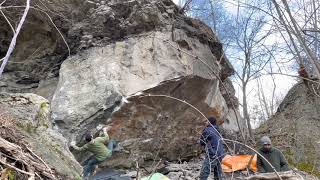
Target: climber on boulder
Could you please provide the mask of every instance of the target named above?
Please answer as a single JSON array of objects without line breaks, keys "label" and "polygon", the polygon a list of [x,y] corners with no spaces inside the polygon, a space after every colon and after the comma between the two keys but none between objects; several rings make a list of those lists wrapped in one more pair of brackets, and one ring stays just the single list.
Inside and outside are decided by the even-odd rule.
[{"label": "climber on boulder", "polygon": [[85,136],[85,140],[87,143],[81,147],[76,146],[75,140],[71,142],[71,148],[72,146],[75,150],[82,151],[88,151],[92,153],[93,155],[86,162],[85,167],[84,165],[83,176],[85,177],[89,177],[94,174],[93,173],[95,169],[95,166],[101,163],[112,156],[112,152],[119,148],[115,140],[109,140],[109,137],[107,132],[111,129],[111,125],[103,128],[103,132],[102,136],[94,138],[92,134],[88,132]]}]

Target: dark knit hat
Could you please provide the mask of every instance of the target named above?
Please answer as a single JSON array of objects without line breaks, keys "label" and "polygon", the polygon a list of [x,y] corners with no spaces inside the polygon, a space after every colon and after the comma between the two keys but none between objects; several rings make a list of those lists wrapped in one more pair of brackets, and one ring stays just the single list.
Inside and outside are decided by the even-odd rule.
[{"label": "dark knit hat", "polygon": [[91,133],[89,132],[88,131],[85,135],[85,139],[88,143],[89,142],[91,141],[93,137]]},{"label": "dark knit hat", "polygon": [[215,125],[216,125],[216,118],[212,116],[207,118],[209,120],[210,124]]}]

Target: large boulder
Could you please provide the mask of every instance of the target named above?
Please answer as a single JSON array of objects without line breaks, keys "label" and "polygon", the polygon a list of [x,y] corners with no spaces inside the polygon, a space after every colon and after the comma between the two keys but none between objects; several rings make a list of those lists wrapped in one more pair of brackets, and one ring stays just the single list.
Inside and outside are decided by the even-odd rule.
[{"label": "large boulder", "polygon": [[[72,56],[63,63],[60,70],[60,80],[52,101],[53,120],[60,124],[60,128],[84,128],[79,124],[90,124],[91,120],[97,121],[92,115],[98,116],[99,112],[104,112],[109,109],[108,112],[112,112],[116,105],[120,103],[122,96],[126,97],[141,91],[158,86],[161,82],[177,78],[188,76],[198,76],[210,80],[210,78],[216,81],[215,86],[205,87],[219,92],[219,83],[216,77],[210,77],[211,71],[201,61],[182,53],[179,56],[179,52],[167,43],[162,41],[170,38],[170,34],[158,32],[153,33],[155,34],[131,38],[103,47],[92,48]],[[194,41],[196,47],[194,51],[200,58],[207,60],[207,62],[218,73],[218,66],[215,61],[209,48],[201,43]],[[213,103],[225,105],[222,97],[219,101]],[[196,91],[190,89],[192,93]]]},{"label": "large boulder", "polygon": [[[223,56],[222,47],[212,30],[200,22],[178,14],[176,7],[171,1],[134,1],[110,3],[94,8],[90,17],[94,26],[90,28],[89,24],[80,24],[69,32],[74,33],[81,31],[87,32],[82,38],[81,51],[65,60],[61,65],[58,85],[52,100],[52,120],[68,138],[75,138],[80,141],[84,133],[94,130],[100,124],[114,123],[114,127],[111,132],[111,136],[121,141],[130,154],[119,156],[118,160],[119,166],[139,158],[141,160],[163,158],[170,160],[185,159],[199,154],[199,149],[196,145],[196,141],[199,136],[206,120],[203,116],[215,115],[222,124],[226,118],[225,127],[230,130],[237,131],[245,126],[236,109],[238,105],[231,82],[226,78],[233,73],[233,68]],[[166,96],[158,97],[147,96],[150,95],[165,95],[180,99],[181,101]],[[137,12],[142,12],[141,19],[137,19]],[[108,38],[102,39],[96,38],[98,34]],[[199,113],[195,108],[199,109],[203,114]],[[103,41],[109,41],[105,45]],[[191,103],[191,106],[183,102]]]},{"label": "large boulder", "polygon": [[319,114],[320,110],[320,101],[319,92],[318,85],[310,83],[308,88],[304,83],[300,82],[295,85],[288,93],[279,107],[275,115],[271,119],[260,126],[257,130],[257,135],[269,135],[271,138],[274,145],[281,149],[287,157],[290,164],[293,165],[302,170],[320,175],[320,163],[319,159],[320,155],[320,143],[319,139],[320,135],[320,118]]},{"label": "large boulder", "polygon": [[[228,61],[224,56],[222,45],[211,29],[200,21],[189,18],[180,13],[178,7],[170,0],[114,0],[110,1],[98,0],[86,1],[62,0],[54,1],[48,0],[48,6],[44,7],[52,18],[48,20],[45,13],[30,11],[29,21],[34,23],[27,24],[18,42],[17,49],[27,50],[14,53],[0,81],[0,90],[8,92],[32,92],[47,98],[50,102],[52,113],[51,117],[52,122],[66,138],[81,141],[84,133],[88,131],[94,131],[98,125],[111,123],[115,125],[110,134],[119,140],[131,154],[129,159],[134,161],[138,156],[142,159],[151,159],[164,158],[172,160],[188,158],[200,153],[195,143],[204,124],[205,120],[204,116],[215,115],[226,130],[237,131],[245,127],[244,121],[240,119],[237,109],[238,104],[231,81],[227,78],[235,72]],[[59,33],[51,23],[52,19],[68,43],[71,56]],[[10,39],[10,30],[5,21],[0,21],[6,31],[4,40]],[[34,42],[29,36],[36,33],[42,35]],[[156,97],[144,96],[149,94],[171,96],[175,98],[162,96]],[[119,162],[128,158],[123,153]],[[156,157],[149,155],[156,151],[158,152]],[[7,6],[14,2],[5,2]],[[199,109],[203,114],[199,113],[195,108]]]},{"label": "large boulder", "polygon": [[[56,171],[59,176],[71,178],[79,177],[82,168],[81,167],[74,158],[74,156],[70,153],[67,140],[62,135],[52,128],[50,118],[50,111],[48,101],[42,97],[34,94],[16,94],[0,93],[0,117],[9,117],[6,119],[12,121],[7,123],[13,124],[16,130],[15,134],[19,134],[22,138],[18,140],[14,139],[8,140],[18,144],[25,142],[37,156],[44,160],[49,167]],[[8,134],[2,129],[0,134],[2,138],[13,137],[13,134]],[[2,122],[5,119],[0,118]]]}]

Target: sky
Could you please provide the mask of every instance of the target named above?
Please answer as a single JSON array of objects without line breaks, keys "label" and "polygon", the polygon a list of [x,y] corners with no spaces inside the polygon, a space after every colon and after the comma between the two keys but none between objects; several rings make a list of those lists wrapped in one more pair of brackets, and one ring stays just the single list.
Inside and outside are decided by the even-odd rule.
[{"label": "sky", "polygon": [[[297,79],[292,77],[281,75],[274,75],[276,89],[275,93],[276,99],[276,101],[282,102],[281,101],[290,89],[297,81]],[[258,99],[257,94],[258,85],[256,80],[253,80],[252,82],[248,84],[248,102],[250,111],[252,112],[255,106],[260,106]],[[260,80],[260,82],[266,97],[269,101],[272,97],[274,84],[271,76],[267,75],[269,76],[263,76]],[[232,14],[236,14],[237,12],[237,7],[234,1],[230,0],[224,0],[224,7],[225,5],[227,11]],[[239,99],[241,104],[242,94],[242,92],[234,77],[231,77],[234,86],[236,90],[236,95]],[[284,68],[286,69],[281,69],[283,70],[288,74],[297,74],[292,69]],[[275,36],[272,37],[268,39],[269,43],[273,43],[275,40],[279,40],[279,37]],[[259,124],[258,120],[254,120],[252,121],[253,127],[257,127]],[[276,57],[278,58],[282,58],[285,60],[289,58],[289,57],[284,56],[282,57]],[[182,1],[178,0],[172,0],[177,4]],[[230,62],[235,66],[234,62]]]},{"label": "sky", "polygon": [[174,3],[178,4],[179,2],[179,0],[173,0]]}]

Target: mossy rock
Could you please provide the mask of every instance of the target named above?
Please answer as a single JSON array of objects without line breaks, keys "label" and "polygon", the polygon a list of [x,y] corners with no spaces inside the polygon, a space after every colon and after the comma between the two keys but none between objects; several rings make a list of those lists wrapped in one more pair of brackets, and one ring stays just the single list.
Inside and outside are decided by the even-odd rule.
[{"label": "mossy rock", "polygon": [[43,159],[60,177],[66,177],[62,179],[73,179],[79,176],[82,170],[81,166],[75,159],[69,150],[67,139],[58,132],[51,128],[50,119],[50,107],[47,100],[40,96],[33,94],[18,94],[0,93],[0,109],[7,113],[6,115],[10,116],[10,121],[14,128],[14,132],[24,138],[19,139],[23,144],[27,144],[33,152]]},{"label": "mossy rock", "polygon": [[290,150],[286,150],[285,152],[284,150],[284,154],[287,159],[288,162],[291,167],[294,167],[298,169],[299,170],[306,172],[315,176],[320,177],[320,171],[315,170],[314,164],[309,162],[294,162],[295,158],[294,160],[294,155]]},{"label": "mossy rock", "polygon": [[315,176],[320,177],[320,171],[316,171],[313,164],[310,163],[306,163],[303,162],[293,165],[298,169],[302,171],[306,172]]}]

